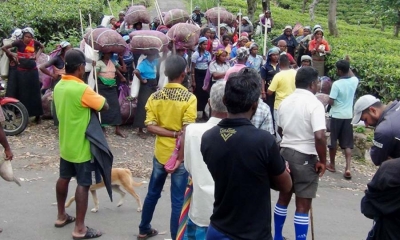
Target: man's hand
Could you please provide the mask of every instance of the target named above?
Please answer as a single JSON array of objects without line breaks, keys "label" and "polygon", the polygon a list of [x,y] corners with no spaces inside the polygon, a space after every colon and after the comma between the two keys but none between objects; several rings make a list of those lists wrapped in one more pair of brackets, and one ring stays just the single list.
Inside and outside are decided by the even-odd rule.
[{"label": "man's hand", "polygon": [[318,174],[319,172],[319,177],[322,177],[324,174],[326,169],[326,165],[322,163],[319,161],[318,161],[315,166],[315,169]]},{"label": "man's hand", "polygon": [[52,76],[53,80],[57,80],[59,76],[58,74],[52,74]]},{"label": "man's hand", "polygon": [[13,158],[13,154],[11,150],[12,149],[5,149],[4,154],[5,152],[5,160],[10,160],[10,162]]},{"label": "man's hand", "polygon": [[166,170],[167,172],[171,174],[178,168],[179,168],[179,167],[182,162],[182,160],[177,160],[173,169],[171,170]]},{"label": "man's hand", "polygon": [[291,172],[290,169],[288,161],[285,161],[286,170],[289,174]]}]

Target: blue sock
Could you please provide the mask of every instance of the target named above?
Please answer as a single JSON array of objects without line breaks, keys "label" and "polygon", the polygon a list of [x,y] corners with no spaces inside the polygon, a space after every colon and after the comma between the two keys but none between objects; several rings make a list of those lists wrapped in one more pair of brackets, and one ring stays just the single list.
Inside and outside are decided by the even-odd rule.
[{"label": "blue sock", "polygon": [[303,240],[307,239],[307,235],[309,222],[309,218],[308,214],[301,213],[297,213],[296,211],[294,219],[295,232],[296,236],[296,240]]},{"label": "blue sock", "polygon": [[287,212],[287,206],[282,206],[278,204],[276,204],[274,211],[274,217],[275,231],[274,240],[283,240],[282,232],[285,220],[286,220]]}]

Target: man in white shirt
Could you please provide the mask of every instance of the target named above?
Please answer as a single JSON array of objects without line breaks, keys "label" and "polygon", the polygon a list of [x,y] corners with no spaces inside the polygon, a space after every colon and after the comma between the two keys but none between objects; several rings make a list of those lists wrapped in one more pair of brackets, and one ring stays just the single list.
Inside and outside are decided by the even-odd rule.
[{"label": "man in white shirt", "polygon": [[191,200],[189,212],[189,217],[184,237],[184,239],[206,239],[207,230],[210,223],[210,217],[213,211],[214,195],[214,181],[204,161],[200,150],[201,140],[203,133],[215,126],[223,119],[227,117],[227,109],[222,100],[224,95],[226,81],[221,81],[214,84],[211,89],[209,103],[211,110],[211,116],[206,123],[197,123],[188,125],[185,131],[184,141],[184,166],[191,176],[193,183],[193,194]]},{"label": "man in white shirt", "polygon": [[293,185],[293,191],[290,193],[280,193],[279,198],[274,211],[275,233],[274,240],[283,240],[282,231],[287,213],[287,206],[289,205],[293,192],[296,196],[296,210],[294,219],[295,227],[296,239],[307,239],[307,235],[309,218],[308,213],[310,209],[312,201],[316,196],[319,178],[324,174],[326,161],[325,116],[325,111],[321,102],[315,97],[318,87],[319,82],[317,70],[311,67],[303,67],[297,72],[296,79],[296,90],[282,101],[278,110],[278,125],[283,134],[283,138],[281,144],[281,156],[288,162],[292,177]]}]

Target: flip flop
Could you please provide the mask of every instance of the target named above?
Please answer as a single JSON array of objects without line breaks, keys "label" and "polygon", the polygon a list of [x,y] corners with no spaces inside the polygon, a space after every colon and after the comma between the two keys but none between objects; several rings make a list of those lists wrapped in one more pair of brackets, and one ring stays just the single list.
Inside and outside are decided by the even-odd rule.
[{"label": "flip flop", "polygon": [[345,174],[344,172],[343,177],[347,180],[351,180],[352,179],[352,175],[351,175],[350,171],[345,171]]},{"label": "flip flop", "polygon": [[326,170],[327,170],[333,173],[337,171],[333,168],[331,168],[329,164],[327,165],[326,166]]},{"label": "flip flop", "polygon": [[140,236],[140,233],[137,237],[137,240],[145,240],[147,239],[155,236],[158,235],[158,231],[155,229],[150,229],[150,230],[146,235],[142,236]]},{"label": "flip flop", "polygon": [[71,223],[75,222],[76,218],[68,215],[67,213],[66,216],[67,217],[65,221],[61,224],[55,224],[54,226],[57,228],[61,228]]},{"label": "flip flop", "polygon": [[81,237],[74,237],[73,235],[73,239],[75,240],[86,239],[90,239],[97,238],[102,236],[102,233],[97,230],[94,229],[89,227],[85,227],[87,228],[87,231],[85,235]]}]

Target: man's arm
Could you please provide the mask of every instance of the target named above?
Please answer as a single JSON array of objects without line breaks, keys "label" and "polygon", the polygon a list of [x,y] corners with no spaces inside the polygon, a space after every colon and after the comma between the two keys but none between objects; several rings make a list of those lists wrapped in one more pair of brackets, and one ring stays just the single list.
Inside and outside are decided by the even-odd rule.
[{"label": "man's arm", "polygon": [[315,168],[316,172],[318,172],[320,177],[322,177],[325,172],[326,168],[326,149],[327,145],[326,142],[325,129],[321,130],[314,132],[315,146],[319,159],[319,160],[316,164]]},{"label": "man's arm", "polygon": [[267,95],[271,96],[276,90],[278,85],[278,80],[279,82],[278,77],[280,75],[276,74],[273,78],[269,86],[267,91]]},{"label": "man's arm", "polygon": [[[13,158],[13,154],[10,147],[6,137],[5,133],[1,124],[0,125],[0,144],[3,146],[5,155],[5,160],[12,160]],[[3,114],[2,111],[0,114]]]},{"label": "man's arm", "polygon": [[336,82],[335,81],[332,85],[332,86],[329,96],[330,100],[329,98],[328,104],[331,106],[335,105],[334,104],[335,99],[337,99],[339,91],[338,87],[337,86]]},{"label": "man's arm", "polygon": [[392,147],[392,137],[390,133],[383,132],[378,130],[374,134],[373,145],[370,150],[370,155],[373,162],[376,166],[380,166],[383,162],[389,159],[389,152]]},{"label": "man's arm", "polygon": [[268,165],[268,170],[271,177],[271,188],[272,188],[283,193],[289,193],[292,189],[292,180],[289,173],[286,169],[286,165],[285,160],[281,157],[280,152],[278,145],[274,141],[268,151],[269,159],[270,159]]}]

